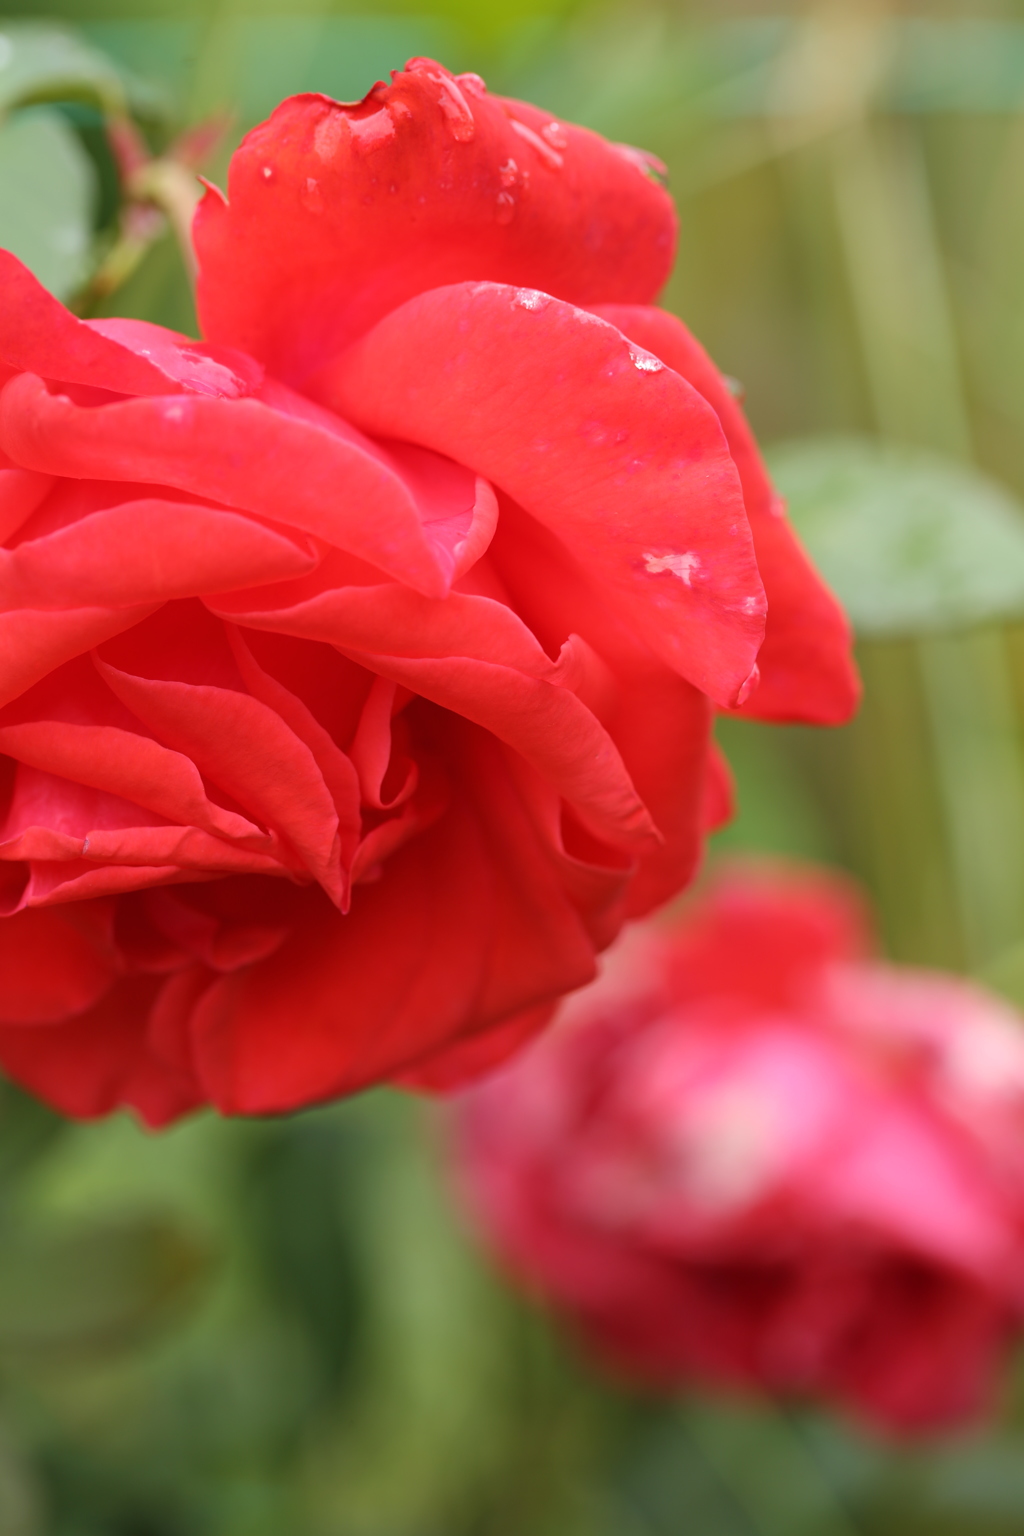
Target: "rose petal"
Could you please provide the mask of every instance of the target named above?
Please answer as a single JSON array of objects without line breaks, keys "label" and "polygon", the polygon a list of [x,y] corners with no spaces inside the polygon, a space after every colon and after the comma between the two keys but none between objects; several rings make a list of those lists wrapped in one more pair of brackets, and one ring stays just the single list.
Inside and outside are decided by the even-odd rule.
[{"label": "rose petal", "polygon": [[258,664],[241,631],[228,625],[227,636],[244,682],[252,695],[275,712],[311,753],[332,797],[337,815],[343,868],[350,867],[361,833],[359,778],[352,761],[338,746],[303,701]]},{"label": "rose petal", "polygon": [[859,698],[859,684],[851,656],[852,634],[845,614],[814,568],[784,514],[784,509],[773,489],[741,407],[706,352],[677,317],[652,307],[601,304],[594,309],[688,380],[703,395],[719,417],[741,480],[758,563],[769,604],[764,642],[758,654],[759,684],[739,712],[753,718],[829,725],[843,723],[854,712]]},{"label": "rose petal", "polygon": [[[50,395],[38,378],[25,374],[9,382],[0,398],[0,442],[13,459],[27,467],[71,477],[164,483],[317,535],[432,596],[444,596],[454,573],[454,560],[442,541],[432,543],[411,490],[387,455],[351,428],[309,405],[299,417],[254,399],[230,401],[199,397],[134,401],[79,408],[64,397]],[[469,507],[473,506],[473,477],[466,475]]]},{"label": "rose petal", "polygon": [[180,386],[151,361],[72,315],[10,251],[0,250],[0,288],[4,294],[0,311],[0,362],[16,372],[25,371],[52,378],[133,395],[175,394]]},{"label": "rose petal", "polygon": [[392,857],[384,881],[358,888],[351,913],[343,918],[321,901],[312,903],[291,940],[264,964],[223,979],[206,993],[194,1016],[196,1064],[208,1096],[226,1113],[274,1113],[356,1089],[400,1071],[474,1022],[483,1027],[496,1008],[514,1013],[584,982],[593,973],[593,950],[528,820],[503,793],[493,816],[485,809],[499,770],[492,762],[492,775],[480,798],[468,782],[447,815]]},{"label": "rose petal", "polygon": [[209,799],[194,763],[185,755],[171,750],[149,737],[113,727],[83,725],[59,720],[43,720],[0,726],[0,750],[32,768],[133,801],[181,826],[194,826],[228,840],[268,847],[268,837],[258,826]]},{"label": "rose petal", "polygon": [[195,217],[194,236],[200,267],[198,300],[205,335],[244,348],[280,377],[295,383],[387,312],[423,290],[476,277],[531,284],[574,302],[651,302],[669,275],[676,236],[672,202],[635,157],[582,128],[555,123],[536,107],[487,95],[431,61],[418,60],[353,107],[314,94],[291,98],[248,135],[231,161],[228,199],[208,192]]},{"label": "rose petal", "polygon": [[542,1004],[488,1029],[459,1039],[396,1078],[398,1085],[433,1093],[447,1093],[460,1089],[500,1068],[532,1041],[549,1023],[557,1005]]},{"label": "rose petal", "polygon": [[633,849],[657,843],[657,832],[624,767],[618,749],[592,713],[572,692],[505,667],[469,658],[414,659],[359,653],[354,658],[390,679],[481,726],[516,749],[570,801],[586,825],[611,843]]},{"label": "rose petal", "polygon": [[95,908],[82,911],[24,911],[0,921],[0,1024],[49,1024],[85,1011],[107,992],[118,971],[110,937],[95,920]]},{"label": "rose petal", "polygon": [[351,586],[332,589],[288,606],[255,609],[247,592],[207,599],[206,606],[213,612],[245,626],[324,642],[345,649],[415,657],[466,656],[514,667],[530,676],[553,678],[557,667],[513,609],[489,598],[453,592],[442,600],[429,599],[401,585],[381,585],[363,587]]},{"label": "rose petal", "polygon": [[[90,329],[119,343],[137,355],[146,358],[170,380],[183,385],[188,391],[224,398],[237,398],[250,394],[261,386],[265,370],[257,361],[236,349],[194,339],[142,320],[112,317],[86,321]],[[27,371],[40,373],[46,370],[33,368]],[[62,374],[51,376],[62,380]]]},{"label": "rose petal", "polygon": [[477,283],[435,290],[410,301],[385,319],[325,371],[315,386],[325,400],[377,435],[403,437],[458,457],[497,484],[561,539],[605,595],[658,656],[721,704],[733,704],[751,673],[764,631],[764,601],[738,478],[716,415],[692,386],[671,370],[657,365],[652,371],[615,327],[569,305],[498,285]]},{"label": "rose petal", "polygon": [[27,520],[43,500],[54,483],[54,477],[22,469],[0,467],[0,544],[5,543]]},{"label": "rose petal", "polygon": [[97,658],[96,666],[112,691],[167,745],[191,759],[204,777],[219,785],[237,802],[288,842],[314,877],[321,881],[332,896],[341,899],[337,811],[310,749],[291,730],[274,710],[252,697],[228,689],[138,677]]},{"label": "rose petal", "polygon": [[61,665],[117,634],[131,628],[154,611],[152,604],[141,607],[113,609],[90,607],[61,611],[21,610],[11,613],[0,613],[0,706],[9,703]]},{"label": "rose petal", "polygon": [[135,1107],[149,1126],[157,1127],[172,1121],[203,1102],[195,1081],[158,1058],[147,1045],[145,1018],[153,999],[155,982],[149,977],[128,979],[115,988],[91,1011],[67,1023],[37,1028],[0,1027],[0,1061],[10,1077],[75,1119],[94,1119],[124,1104]]},{"label": "rose petal", "polygon": [[23,541],[13,551],[0,550],[0,608],[58,609],[155,603],[205,592],[216,592],[293,578],[316,567],[317,556],[249,518],[194,504],[154,498],[130,501],[93,513],[42,538]]}]

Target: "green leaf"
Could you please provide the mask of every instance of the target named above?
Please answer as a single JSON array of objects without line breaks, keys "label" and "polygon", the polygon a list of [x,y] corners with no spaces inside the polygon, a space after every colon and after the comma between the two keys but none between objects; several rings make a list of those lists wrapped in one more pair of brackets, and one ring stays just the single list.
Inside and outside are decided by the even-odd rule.
[{"label": "green leaf", "polygon": [[860,636],[895,637],[962,628],[1024,615],[1024,512],[1008,491],[962,464],[922,450],[888,446],[854,438],[812,438],[779,444],[767,456],[796,528],[824,576],[844,604]]},{"label": "green leaf", "polygon": [[0,1360],[49,1355],[64,1363],[70,1355],[102,1352],[126,1346],[177,1313],[206,1267],[206,1253],[175,1223],[152,1217],[127,1222],[99,1224],[80,1230],[5,1237],[0,1268]]},{"label": "green leaf", "polygon": [[86,100],[109,112],[124,111],[126,102],[125,86],[115,66],[101,53],[91,47],[71,30],[51,25],[6,21],[0,27],[0,114],[27,103],[60,100]]},{"label": "green leaf", "polygon": [[89,259],[96,188],[95,168],[74,132],[57,111],[40,107],[17,113],[0,126],[0,246],[14,252],[49,290],[64,299],[84,280]]}]

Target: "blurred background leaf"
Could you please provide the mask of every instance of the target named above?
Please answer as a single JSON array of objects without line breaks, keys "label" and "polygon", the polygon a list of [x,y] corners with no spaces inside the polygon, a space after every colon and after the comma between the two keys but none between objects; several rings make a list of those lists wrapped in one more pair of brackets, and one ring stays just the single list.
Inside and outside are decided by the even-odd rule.
[{"label": "blurred background leaf", "polygon": [[0,126],[0,245],[14,252],[53,293],[66,300],[86,278],[92,237],[96,196],[96,177],[93,165],[67,121],[56,111],[39,108],[19,113]]},{"label": "blurred background leaf", "polygon": [[860,438],[817,438],[775,445],[768,462],[795,526],[819,568],[842,601],[860,637],[893,637],[955,630],[1024,615],[1024,510],[1004,489],[963,465],[926,451],[876,444]]}]

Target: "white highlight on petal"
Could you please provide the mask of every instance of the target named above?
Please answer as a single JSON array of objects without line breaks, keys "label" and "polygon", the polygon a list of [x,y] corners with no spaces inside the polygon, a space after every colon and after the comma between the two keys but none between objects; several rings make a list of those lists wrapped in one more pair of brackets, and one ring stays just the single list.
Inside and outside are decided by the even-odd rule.
[{"label": "white highlight on petal", "polygon": [[643,556],[646,571],[651,574],[657,574],[668,571],[683,581],[685,585],[691,586],[693,577],[700,569],[700,557],[694,552],[671,552],[661,555],[645,552]]}]

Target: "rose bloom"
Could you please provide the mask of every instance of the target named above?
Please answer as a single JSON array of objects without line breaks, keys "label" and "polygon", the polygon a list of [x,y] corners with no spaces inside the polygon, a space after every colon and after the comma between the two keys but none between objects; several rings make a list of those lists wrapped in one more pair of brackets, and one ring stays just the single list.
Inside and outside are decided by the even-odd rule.
[{"label": "rose bloom", "polygon": [[823,1396],[890,1430],[911,1431],[958,1422],[985,1406],[1024,1299],[1024,1037],[1018,1017],[990,995],[954,977],[869,960],[863,920],[853,893],[831,874],[735,869],[679,917],[626,932],[600,980],[569,1001],[551,1033],[511,1068],[463,1096],[456,1118],[459,1177],[478,1225],[513,1272],[561,1309],[613,1368],[663,1387],[687,1382]]},{"label": "rose bloom", "polygon": [[544,1023],[557,996],[584,983],[622,922],[683,888],[727,793],[708,743],[714,707],[779,719],[838,722],[855,701],[845,622],[794,540],[724,380],[679,320],[650,306],[672,264],[675,216],[650,160],[422,59],[353,106],[310,94],[285,101],[233,156],[227,197],[210,187],[195,217],[201,343],[137,320],[76,320],[9,254],[0,255],[0,1062],[10,1075],[71,1115],[93,1116],[125,1103],[156,1125],[207,1101],[232,1114],[282,1111],[390,1078],[436,1086],[484,1069]]}]

